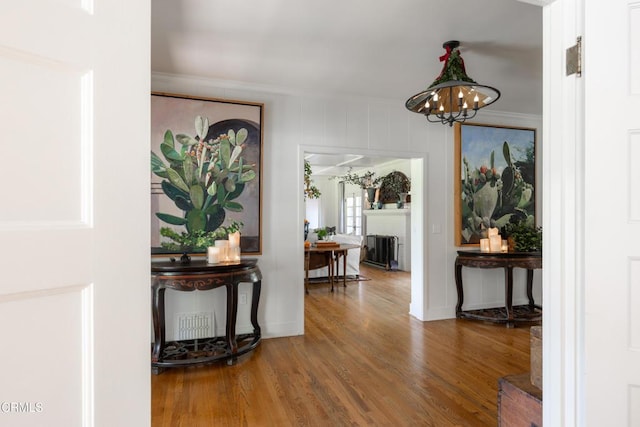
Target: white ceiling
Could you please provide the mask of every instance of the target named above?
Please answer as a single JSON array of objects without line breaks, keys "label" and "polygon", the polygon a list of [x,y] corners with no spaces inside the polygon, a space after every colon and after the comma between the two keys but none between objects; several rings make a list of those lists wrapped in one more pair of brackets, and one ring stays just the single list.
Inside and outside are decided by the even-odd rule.
[{"label": "white ceiling", "polygon": [[398,158],[367,156],[363,155],[347,154],[307,153],[304,160],[308,161],[312,168],[312,172],[314,176],[339,176],[347,174],[348,172],[359,173],[363,170],[370,170],[383,165],[396,162]]},{"label": "white ceiling", "polygon": [[151,61],[152,71],[242,82],[284,92],[397,99],[401,105],[411,96],[428,87],[443,68],[438,58],[444,53],[442,43],[448,40],[459,40],[468,75],[479,83],[496,87],[502,92],[501,98],[487,109],[527,114],[542,114],[542,11],[540,7],[513,0],[343,0],[152,0],[152,42]]}]

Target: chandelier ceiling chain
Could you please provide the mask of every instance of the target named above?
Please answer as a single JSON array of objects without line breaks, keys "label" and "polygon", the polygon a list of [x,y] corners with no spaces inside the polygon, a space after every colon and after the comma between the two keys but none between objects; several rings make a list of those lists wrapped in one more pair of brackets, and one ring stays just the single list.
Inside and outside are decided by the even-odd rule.
[{"label": "chandelier ceiling chain", "polygon": [[458,49],[460,43],[456,41],[449,41],[442,44],[447,52],[438,59],[445,64],[440,74],[426,90],[415,95],[408,99],[405,105],[411,111],[425,115],[429,122],[439,123],[452,125],[456,122],[463,122],[474,117],[479,109],[494,103],[500,96],[500,92],[495,88],[477,83],[467,75],[464,62]]}]

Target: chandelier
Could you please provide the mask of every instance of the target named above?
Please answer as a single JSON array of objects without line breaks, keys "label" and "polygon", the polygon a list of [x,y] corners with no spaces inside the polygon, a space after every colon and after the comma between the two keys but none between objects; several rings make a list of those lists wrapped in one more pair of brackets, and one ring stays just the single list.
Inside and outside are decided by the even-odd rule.
[{"label": "chandelier", "polygon": [[442,45],[447,51],[439,60],[445,63],[442,71],[432,84],[424,91],[413,96],[406,101],[406,108],[416,113],[424,114],[429,122],[448,124],[452,126],[454,122],[463,122],[474,117],[479,109],[494,103],[500,96],[500,92],[492,87],[478,84],[467,75],[463,60],[458,49],[460,43],[456,41],[447,41]]}]

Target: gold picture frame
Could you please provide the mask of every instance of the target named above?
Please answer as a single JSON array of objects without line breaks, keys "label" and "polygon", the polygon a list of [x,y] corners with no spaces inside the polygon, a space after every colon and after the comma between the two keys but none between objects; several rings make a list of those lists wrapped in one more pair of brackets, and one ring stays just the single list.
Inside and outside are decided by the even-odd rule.
[{"label": "gold picture frame", "polygon": [[[155,257],[181,253],[205,254],[206,248],[192,246],[170,236],[187,236],[187,242],[193,242],[198,233],[209,232],[222,227],[233,227],[241,224],[240,248],[243,254],[262,254],[262,173],[264,104],[258,103],[159,92],[151,92],[151,252]],[[184,159],[193,159],[186,163]]]},{"label": "gold picture frame", "polygon": [[456,123],[454,131],[455,138],[454,159],[454,237],[456,246],[478,246],[484,230],[490,227],[496,227],[500,229],[510,221],[523,220],[535,226],[536,172],[536,129],[532,128],[503,126],[469,123]]}]

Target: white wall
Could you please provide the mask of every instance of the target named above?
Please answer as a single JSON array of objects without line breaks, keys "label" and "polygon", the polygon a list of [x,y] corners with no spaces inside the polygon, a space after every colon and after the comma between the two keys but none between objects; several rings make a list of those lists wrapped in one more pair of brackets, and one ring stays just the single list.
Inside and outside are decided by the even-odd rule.
[{"label": "white wall", "polygon": [[[303,157],[305,152],[334,152],[411,158],[412,194],[412,302],[408,309],[416,317],[427,320],[454,317],[457,298],[453,273],[456,250],[453,243],[453,130],[447,126],[427,123],[423,117],[407,111],[404,107],[404,93],[395,100],[352,98],[339,99],[310,94],[292,94],[284,90],[226,81],[213,81],[195,78],[152,74],[152,90],[265,103],[263,177],[263,253],[258,259],[263,275],[263,287],[259,316],[265,337],[302,334],[304,330],[303,251]],[[505,296],[502,270],[463,270],[465,285],[465,308],[501,305]],[[214,302],[215,294],[183,294],[167,300],[168,317],[174,309],[184,311],[214,304],[223,311],[222,301]],[[480,116],[483,123],[541,128],[541,117],[493,113],[481,111]],[[523,283],[514,290],[514,302],[525,302],[524,275],[515,273],[515,284]],[[249,322],[241,306],[238,321],[238,328],[248,328]],[[536,277],[535,291],[540,301],[540,273]],[[537,132],[539,170],[541,170],[540,152],[541,132]],[[538,216],[540,211],[540,192],[537,193]],[[538,172],[538,189],[542,188]]]},{"label": "white wall", "polygon": [[[339,198],[337,185],[337,181],[326,176],[312,176],[313,185],[317,187],[321,194],[320,198],[311,200],[307,199],[305,207],[307,213],[312,212],[317,216],[317,221],[314,221],[314,215],[306,215],[310,221],[310,230],[316,228],[337,226],[339,217],[338,204]],[[318,206],[314,209],[309,209],[308,204]]]}]

